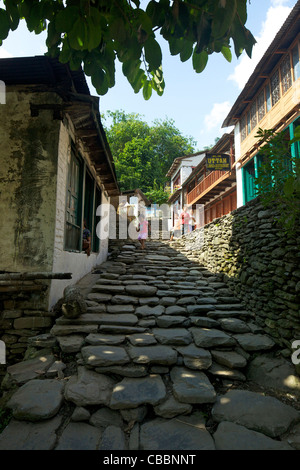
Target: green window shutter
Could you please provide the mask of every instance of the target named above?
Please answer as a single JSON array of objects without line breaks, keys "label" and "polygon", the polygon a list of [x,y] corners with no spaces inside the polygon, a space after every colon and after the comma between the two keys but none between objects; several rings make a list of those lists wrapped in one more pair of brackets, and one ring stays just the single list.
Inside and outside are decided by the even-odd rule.
[{"label": "green window shutter", "polygon": [[255,198],[256,196],[255,177],[255,173],[254,160],[252,159],[243,169],[243,182],[244,190],[243,195],[244,193],[244,203],[245,203]]}]

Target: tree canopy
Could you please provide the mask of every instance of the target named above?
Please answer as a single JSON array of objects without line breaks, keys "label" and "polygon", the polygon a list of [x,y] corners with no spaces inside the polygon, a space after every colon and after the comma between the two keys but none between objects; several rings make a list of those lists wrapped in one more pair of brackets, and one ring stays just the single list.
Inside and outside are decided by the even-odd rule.
[{"label": "tree canopy", "polygon": [[209,55],[215,52],[222,53],[226,60],[231,61],[232,39],[236,57],[245,50],[250,57],[255,40],[252,34],[245,26],[247,18],[247,0],[154,0],[141,2],[137,0],[4,0],[4,8],[0,8],[0,46],[10,32],[16,30],[21,19],[25,19],[28,30],[37,34],[47,30],[46,43],[50,57],[58,57],[62,63],[68,63],[73,71],[82,66],[85,74],[91,77],[92,82],[99,95],[104,95],[115,83],[115,62],[117,58],[122,64],[122,71],[137,94],[141,89],[145,99],[150,99],[153,89],[161,96],[165,86],[162,68],[162,51],[156,36],[158,32],[168,44],[171,55],[179,55],[181,62],[190,60],[194,70],[198,73],[203,71],[207,63]]},{"label": "tree canopy", "polygon": [[[183,136],[176,127],[173,120],[167,118],[163,120],[155,120],[152,126],[142,119],[141,115],[132,113],[127,115],[124,111],[119,110],[114,112],[109,111],[104,116],[104,124],[107,137],[114,160],[119,184],[121,191],[139,188],[148,195],[152,202],[163,203],[168,197],[163,188],[167,181],[166,174],[175,158],[195,152],[195,143],[192,138]],[[111,126],[105,124],[111,118]]]}]

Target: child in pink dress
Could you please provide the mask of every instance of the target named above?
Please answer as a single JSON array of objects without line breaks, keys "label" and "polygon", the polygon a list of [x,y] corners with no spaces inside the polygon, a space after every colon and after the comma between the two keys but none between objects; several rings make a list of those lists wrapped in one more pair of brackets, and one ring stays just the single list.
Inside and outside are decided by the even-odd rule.
[{"label": "child in pink dress", "polygon": [[140,232],[138,236],[138,239],[141,244],[141,248],[144,249],[145,249],[145,240],[147,239],[148,235],[148,223],[145,219],[145,215],[141,214],[139,216],[139,226],[137,230],[138,231]]}]

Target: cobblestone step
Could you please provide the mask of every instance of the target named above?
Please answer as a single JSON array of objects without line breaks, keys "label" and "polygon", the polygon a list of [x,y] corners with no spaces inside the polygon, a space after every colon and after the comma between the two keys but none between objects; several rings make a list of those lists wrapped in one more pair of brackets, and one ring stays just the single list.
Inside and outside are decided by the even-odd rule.
[{"label": "cobblestone step", "polygon": [[[245,390],[248,369],[257,354],[276,354],[275,343],[255,325],[255,319],[231,292],[219,276],[211,273],[194,261],[194,255],[186,251],[178,252],[180,245],[164,241],[148,242],[144,251],[135,243],[124,241],[123,245],[116,242],[111,244],[111,258],[99,267],[99,276],[85,297],[87,311],[74,320],[60,315],[48,338],[36,340],[38,347],[33,363],[28,361],[9,367],[3,386],[8,390],[15,384],[18,388],[6,405],[13,415],[13,419],[0,436],[0,449],[90,449],[123,450],[158,449],[163,450],[247,448],[267,449],[272,448],[291,450],[297,447],[297,424],[300,420],[299,408],[283,403],[278,399]],[[39,351],[46,344],[51,345],[45,364]],[[293,394],[300,397],[300,380],[295,376]],[[249,398],[255,418],[247,417]],[[277,407],[277,411],[270,422],[269,412]],[[234,434],[237,430],[245,437],[244,441]],[[227,433],[236,441],[229,444]],[[288,440],[289,432],[293,433],[293,439]],[[226,404],[232,399],[236,406]],[[251,367],[251,377],[256,377]]]}]

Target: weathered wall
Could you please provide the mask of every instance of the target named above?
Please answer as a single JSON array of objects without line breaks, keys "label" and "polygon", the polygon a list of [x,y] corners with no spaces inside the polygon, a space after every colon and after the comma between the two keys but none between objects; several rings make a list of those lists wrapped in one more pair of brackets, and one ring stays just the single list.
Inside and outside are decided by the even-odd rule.
[{"label": "weathered wall", "polygon": [[194,257],[201,262],[214,273],[220,273],[236,294],[255,315],[257,324],[264,328],[282,348],[291,349],[291,343],[296,339],[300,339],[300,236],[296,239],[289,239],[280,232],[276,223],[274,211],[265,209],[257,198],[246,205],[227,215],[215,220],[204,227],[180,239],[177,243],[181,251],[192,252]]},{"label": "weathered wall", "polygon": [[[62,297],[64,288],[69,284],[74,284],[96,266],[100,264],[107,259],[108,245],[108,240],[100,240],[100,248],[99,253],[92,253],[89,257],[83,252],[72,252],[64,250],[64,235],[65,231],[66,203],[67,183],[68,165],[71,153],[71,142],[70,135],[74,138],[72,124],[69,120],[65,119],[61,124],[58,151],[57,180],[56,201],[55,205],[56,209],[55,220],[55,236],[53,258],[53,265],[51,269],[54,272],[72,272],[72,280],[53,280],[51,284],[49,303],[50,308]],[[105,191],[102,190],[102,204],[108,204],[110,199],[105,196]],[[81,154],[89,165],[89,157],[85,153],[83,148],[81,148]]]},{"label": "weathered wall", "polygon": [[31,117],[30,103],[40,104],[51,103],[55,100],[59,100],[58,96],[48,93],[34,93],[11,90],[7,87],[6,104],[0,106],[0,161],[1,165],[0,188],[0,211],[2,215],[0,227],[0,270],[15,271],[51,271],[54,237],[57,160],[57,150],[59,134],[60,121],[53,120],[53,112],[49,110],[41,110],[38,117]]}]

